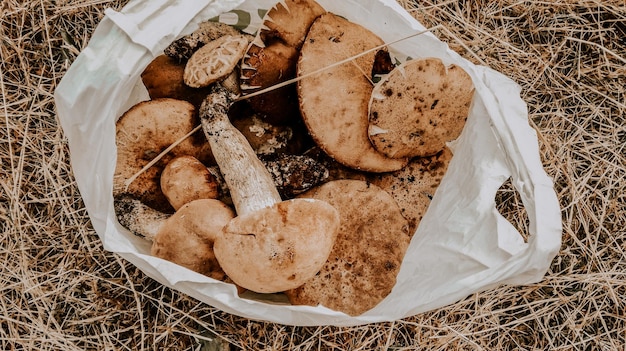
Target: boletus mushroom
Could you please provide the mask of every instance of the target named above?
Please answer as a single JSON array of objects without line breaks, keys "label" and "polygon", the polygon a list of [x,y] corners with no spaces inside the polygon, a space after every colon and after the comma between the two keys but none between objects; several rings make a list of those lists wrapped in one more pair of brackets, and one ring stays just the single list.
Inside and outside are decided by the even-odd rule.
[{"label": "boletus mushroom", "polygon": [[[242,83],[241,89],[244,94],[252,93],[295,77],[296,73],[296,65],[300,49],[311,24],[319,16],[327,11],[314,0],[285,0],[276,3],[264,16],[262,25],[249,47],[242,61],[241,79]],[[295,86],[290,85],[253,97],[248,100],[251,106],[267,121],[280,124],[292,121],[299,116],[298,98]]]},{"label": "boletus mushroom", "polygon": [[134,234],[142,237],[152,242],[151,254],[155,256],[172,262],[217,280],[224,280],[226,277],[213,252],[213,245],[217,237],[221,235],[221,228],[236,215],[230,207],[218,200],[212,199],[200,199],[192,201],[184,205],[171,215],[153,209],[129,195],[121,195],[115,198],[115,209],[119,223]]},{"label": "boletus mushroom", "polygon": [[260,293],[273,293],[295,288],[314,276],[327,260],[334,243],[340,223],[339,212],[327,202],[313,199],[295,199],[282,201],[272,178],[245,138],[229,121],[227,112],[236,96],[218,83],[213,86],[212,90],[203,103],[200,110],[201,123],[214,155],[229,188],[237,216],[222,228],[222,235],[215,241],[214,250],[216,257],[222,268],[235,283],[249,290]]},{"label": "boletus mushroom", "polygon": [[116,123],[116,135],[117,159],[113,182],[113,195],[117,196],[126,193],[132,194],[146,204],[155,209],[166,212],[173,212],[173,209],[159,187],[161,173],[166,164],[176,156],[187,155],[192,155],[204,163],[209,165],[213,163],[211,152],[203,134],[199,131],[181,142],[155,164],[144,172],[140,171],[163,151],[192,131],[197,124],[197,115],[196,110],[192,104],[186,101],[167,98],[161,98],[138,103],[125,112]]}]

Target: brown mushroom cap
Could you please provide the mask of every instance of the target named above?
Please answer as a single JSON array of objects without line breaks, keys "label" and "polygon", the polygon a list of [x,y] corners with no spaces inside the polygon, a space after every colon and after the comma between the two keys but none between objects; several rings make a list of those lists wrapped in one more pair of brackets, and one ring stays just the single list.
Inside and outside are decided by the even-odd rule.
[{"label": "brown mushroom cap", "polygon": [[339,225],[339,217],[337,211],[326,202],[307,199],[296,199],[280,202],[270,207],[239,216],[228,223],[223,229],[223,237],[215,243],[214,251],[222,268],[235,283],[249,290],[261,293],[273,293],[296,288],[315,275],[327,259],[333,245]]},{"label": "brown mushroom cap", "polygon": [[185,84],[183,78],[185,63],[180,63],[173,59],[165,55],[159,55],[149,63],[142,73],[141,78],[143,83],[146,88],[151,99],[166,98],[170,98],[188,101],[198,108],[203,99],[208,93],[208,88],[192,88]]},{"label": "brown mushroom cap", "polygon": [[474,91],[472,79],[461,67],[454,65],[447,67],[437,57],[417,60],[410,60],[397,67],[374,87],[369,109],[369,138],[376,149],[389,157],[397,158],[430,156],[442,150],[447,142],[456,139],[463,129],[467,118]]},{"label": "brown mushroom cap", "polygon": [[151,251],[152,255],[162,258],[218,280],[225,280],[225,275],[214,255],[213,248],[214,243],[221,234],[222,229],[235,215],[234,211],[218,200],[210,199],[200,199],[188,203],[181,208],[164,222],[153,240]]},{"label": "brown mushroom cap", "polygon": [[293,305],[316,305],[321,304],[329,308],[351,315],[358,315],[374,307],[391,292],[409,243],[408,223],[403,217],[398,206],[389,194],[375,185],[360,180],[339,180],[326,183],[301,195],[303,197],[326,201],[340,212],[341,223],[335,244],[325,264],[317,275],[298,288],[285,292]]},{"label": "brown mushroom cap", "polygon": [[[242,61],[241,80],[242,93],[247,94],[268,87],[295,77],[297,61],[300,47],[312,22],[321,14],[326,11],[313,0],[285,0],[278,3],[267,12],[264,18],[263,25],[250,45]],[[249,99],[250,105],[268,121],[274,123],[281,123],[291,121],[299,116],[298,100],[295,86],[290,85]]]},{"label": "brown mushroom cap", "polygon": [[[311,135],[320,148],[341,163],[352,168],[373,172],[385,172],[401,169],[409,161],[405,159],[391,159],[374,149],[368,138],[368,106],[373,85],[370,80],[375,53],[372,52],[353,61],[325,70],[319,74],[300,80],[297,85],[302,116]],[[331,13],[327,13],[320,16],[313,24],[302,47],[298,65],[297,75],[301,76],[318,70],[382,44],[383,40],[364,27]]]},{"label": "brown mushroom cap", "polygon": [[128,190],[125,189],[125,181],[132,177],[164,150],[190,132],[198,123],[194,106],[189,102],[173,99],[163,98],[138,103],[123,114],[117,122],[116,128],[117,161],[114,176],[114,185],[113,189],[114,197],[126,191],[151,207],[164,212],[172,212],[172,208],[160,189],[160,179],[161,171],[172,158],[181,155],[193,155],[206,164],[213,163],[211,152],[206,140],[201,131],[186,139],[174,148],[156,164],[143,173],[129,185]]},{"label": "brown mushroom cap", "polygon": [[427,157],[415,158],[404,168],[398,171],[379,174],[372,174],[368,175],[367,180],[380,187],[391,195],[398,204],[402,211],[403,216],[408,220],[410,226],[409,231],[411,236],[414,234],[422,218],[426,212],[435,193],[446,171],[452,156],[451,152],[447,147],[435,155]]},{"label": "brown mushroom cap", "polygon": [[160,182],[161,190],[174,209],[177,210],[185,204],[194,200],[201,199],[216,199],[220,195],[217,181],[214,175],[210,173],[206,166],[200,162],[197,158],[189,155],[185,155],[174,158],[170,161],[163,170],[161,175]]}]

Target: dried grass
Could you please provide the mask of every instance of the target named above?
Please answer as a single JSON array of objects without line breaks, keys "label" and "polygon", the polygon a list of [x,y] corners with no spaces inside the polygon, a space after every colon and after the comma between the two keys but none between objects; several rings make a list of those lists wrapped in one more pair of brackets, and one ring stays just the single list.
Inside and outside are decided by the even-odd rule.
[{"label": "dried grass", "polygon": [[[0,6],[0,214],[0,348],[6,350],[190,350],[199,348],[199,341],[216,335],[229,341],[234,349],[281,350],[626,350],[626,98],[626,4],[622,1],[515,1],[511,0],[399,1],[427,27],[443,24],[436,34],[464,56],[502,72],[519,83],[529,107],[530,122],[539,132],[543,164],[554,181],[562,209],[563,245],[544,280],[531,286],[494,288],[440,309],[394,322],[347,328],[327,327],[295,327],[252,321],[230,315],[159,285],[118,256],[104,251],[92,228],[73,178],[67,145],[57,119],[52,94],[61,77],[89,39],[106,6],[119,9],[126,1],[24,0],[3,0]],[[509,185],[500,191],[500,210],[522,230],[527,226],[519,198]]]}]

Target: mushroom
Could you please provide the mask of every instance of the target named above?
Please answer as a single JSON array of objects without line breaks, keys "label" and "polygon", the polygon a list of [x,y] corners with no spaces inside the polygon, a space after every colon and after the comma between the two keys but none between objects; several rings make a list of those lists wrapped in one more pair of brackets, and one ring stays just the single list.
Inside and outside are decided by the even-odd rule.
[{"label": "mushroom", "polygon": [[358,315],[372,308],[388,295],[395,284],[397,275],[409,244],[408,222],[403,218],[399,207],[388,193],[380,188],[365,181],[355,180],[336,180],[325,183],[299,196],[305,198],[311,198],[326,201],[338,209],[341,217],[340,229],[334,246],[327,261],[317,275],[299,287],[285,292],[290,302],[295,305],[323,305],[328,308],[351,315]]},{"label": "mushroom", "polygon": [[138,200],[126,195],[115,198],[115,208],[119,223],[133,233],[152,241],[151,254],[213,278],[217,280],[225,280],[225,275],[213,253],[213,244],[221,232],[222,227],[235,216],[232,209],[220,201],[213,199],[201,199],[192,201],[184,205],[173,214],[169,215],[153,209]]},{"label": "mushroom", "polygon": [[114,197],[114,206],[116,215],[119,223],[135,235],[151,241],[156,235],[163,224],[171,215],[157,210],[144,204],[143,202],[129,194],[122,194]]},{"label": "mushroom", "polygon": [[167,260],[218,280],[223,280],[225,275],[214,253],[214,244],[221,235],[221,230],[235,215],[230,207],[218,200],[212,199],[199,199],[186,204],[165,221],[153,239],[151,254]]},{"label": "mushroom", "polygon": [[470,75],[457,65],[446,66],[439,58],[427,58],[407,61],[393,70],[374,87],[369,105],[369,138],[375,149],[391,158],[406,158],[430,156],[440,152],[448,142],[457,138],[463,129],[468,116],[474,92],[474,88]]},{"label": "mushroom", "polygon": [[445,147],[443,150],[435,155],[426,157],[417,157],[411,160],[407,166],[401,170],[385,173],[367,175],[367,180],[385,190],[395,199],[402,211],[403,216],[408,220],[410,226],[409,232],[412,237],[416,231],[418,226],[426,212],[436,191],[440,184],[446,172],[453,155],[449,148]]},{"label": "mushroom", "polygon": [[[408,159],[390,158],[379,152],[373,147],[368,137],[368,105],[373,87],[371,79],[375,53],[372,52],[346,63],[327,69],[320,73],[309,76],[298,81],[297,87],[302,117],[313,139],[319,147],[339,162],[349,167],[370,172],[386,172],[401,169],[408,163]],[[318,17],[310,28],[301,50],[297,68],[297,76],[301,77],[331,66],[341,61],[384,43],[382,39],[364,27],[329,12]]]},{"label": "mushroom", "polygon": [[260,293],[273,293],[295,288],[314,276],[326,261],[334,243],[339,225],[339,215],[336,209],[327,202],[309,199],[295,199],[282,201],[272,178],[241,133],[229,121],[227,112],[236,96],[217,83],[201,106],[200,113],[202,127],[211,146],[217,163],[229,188],[237,216],[222,229],[222,234],[215,243],[214,252],[222,268],[235,283],[249,290]]},{"label": "mushroom", "polygon": [[[180,38],[174,41],[164,49],[164,54],[179,62],[185,62],[200,48],[206,44],[219,38],[226,35],[237,35],[244,34],[234,27],[230,25],[223,23],[209,20],[199,23],[198,28],[191,33]],[[248,41],[252,40],[252,36],[248,36]]]},{"label": "mushroom", "polygon": [[255,114],[247,116],[238,116],[230,119],[232,123],[245,137],[258,155],[269,155],[283,153],[287,153],[294,154],[299,152],[302,142],[302,135],[298,135],[294,129],[287,125],[273,125],[266,122]]},{"label": "mushroom", "polygon": [[193,88],[185,84],[183,78],[185,63],[181,63],[163,54],[154,58],[141,73],[141,80],[147,90],[148,94],[152,100],[160,98],[170,98],[188,101],[198,108],[208,92],[207,88]]},{"label": "mushroom", "polygon": [[206,166],[193,156],[188,155],[184,155],[172,159],[165,167],[162,172],[160,180],[161,190],[174,209],[177,210],[185,204],[193,200],[200,199],[214,199],[219,197],[219,185],[215,176],[209,172]]},{"label": "mushroom", "polygon": [[197,50],[186,63],[183,75],[184,83],[191,87],[197,88],[206,87],[215,82],[223,79],[231,75],[234,69],[243,56],[248,45],[248,41],[246,37],[242,35],[226,35],[206,44]]}]

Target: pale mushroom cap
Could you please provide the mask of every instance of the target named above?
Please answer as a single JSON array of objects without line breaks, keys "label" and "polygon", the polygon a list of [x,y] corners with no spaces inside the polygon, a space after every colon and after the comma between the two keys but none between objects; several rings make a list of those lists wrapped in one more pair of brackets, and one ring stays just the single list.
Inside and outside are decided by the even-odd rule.
[{"label": "pale mushroom cap", "polygon": [[316,274],[325,263],[332,249],[340,223],[339,215],[336,209],[326,202],[312,199],[295,199],[281,202],[275,205],[233,219],[223,229],[223,236],[216,241],[214,250],[220,264],[228,276],[237,284],[252,291],[260,293],[273,293],[295,288],[301,285]]},{"label": "pale mushroom cap", "polygon": [[189,86],[195,88],[206,87],[211,84],[228,76],[233,70],[243,56],[248,46],[248,39],[242,35],[226,35],[204,45],[193,54],[186,64],[183,75],[184,82]]},{"label": "pale mushroom cap", "polygon": [[166,220],[154,238],[151,250],[152,255],[167,260],[218,280],[223,280],[225,275],[214,255],[213,248],[214,243],[221,234],[222,229],[235,215],[234,211],[219,200],[209,199],[200,199],[188,203],[182,207],[174,214]]}]

